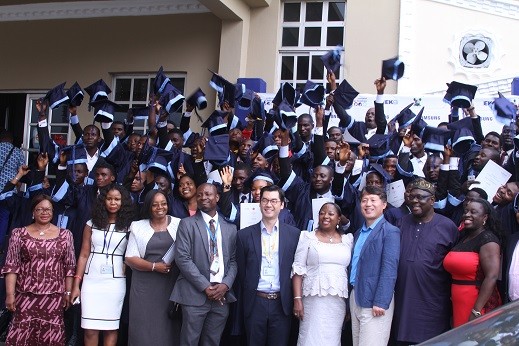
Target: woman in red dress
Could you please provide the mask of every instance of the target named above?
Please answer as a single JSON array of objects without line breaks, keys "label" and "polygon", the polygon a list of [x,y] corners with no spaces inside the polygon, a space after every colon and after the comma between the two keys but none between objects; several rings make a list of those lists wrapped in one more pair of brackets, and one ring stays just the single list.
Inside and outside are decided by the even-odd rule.
[{"label": "woman in red dress", "polygon": [[444,267],[452,276],[451,296],[453,305],[453,328],[461,325],[501,305],[501,300],[496,286],[500,265],[500,239],[497,221],[494,210],[488,201],[481,199],[473,199],[465,207],[462,219],[464,226],[463,232],[459,242],[446,256],[443,263]]}]

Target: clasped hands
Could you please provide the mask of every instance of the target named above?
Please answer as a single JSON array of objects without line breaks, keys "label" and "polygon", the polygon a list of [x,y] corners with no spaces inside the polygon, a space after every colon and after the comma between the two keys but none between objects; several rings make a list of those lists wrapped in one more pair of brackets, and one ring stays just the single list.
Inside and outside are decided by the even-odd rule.
[{"label": "clasped hands", "polygon": [[221,283],[219,284],[211,285],[207,287],[204,291],[208,298],[208,299],[212,300],[219,301],[222,306],[225,302],[225,295],[229,288],[226,284]]}]

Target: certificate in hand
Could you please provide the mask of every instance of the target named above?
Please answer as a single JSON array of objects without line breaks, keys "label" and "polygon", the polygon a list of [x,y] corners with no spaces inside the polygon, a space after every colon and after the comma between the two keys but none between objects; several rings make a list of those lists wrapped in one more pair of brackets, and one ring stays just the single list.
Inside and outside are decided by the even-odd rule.
[{"label": "certificate in hand", "polygon": [[475,181],[480,183],[477,183],[470,185],[469,189],[476,188],[476,187],[481,188],[487,192],[488,196],[488,201],[492,202],[494,196],[498,190],[500,186],[501,186],[507,183],[512,174],[493,161],[489,160],[481,171],[477,177]]},{"label": "certificate in hand", "polygon": [[240,229],[242,229],[260,222],[262,217],[259,203],[240,203]]},{"label": "certificate in hand", "polygon": [[393,206],[398,208],[399,207],[404,203],[404,197],[405,187],[402,179],[401,179],[394,182],[387,184],[386,188],[387,198],[387,202]]}]

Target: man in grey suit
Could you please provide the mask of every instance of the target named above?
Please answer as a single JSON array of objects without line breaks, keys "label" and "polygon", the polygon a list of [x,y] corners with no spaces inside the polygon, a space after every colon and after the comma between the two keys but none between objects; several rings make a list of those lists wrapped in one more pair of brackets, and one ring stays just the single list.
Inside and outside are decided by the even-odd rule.
[{"label": "man in grey suit", "polygon": [[178,227],[175,254],[175,262],[181,272],[173,290],[170,300],[181,304],[183,321],[180,338],[180,345],[218,345],[229,313],[229,303],[237,301],[231,289],[237,273],[237,265],[235,257],[235,251],[237,231],[235,225],[227,222],[218,214],[216,209],[219,198],[215,185],[204,183],[197,188],[197,202],[199,211],[192,217],[182,219]]}]

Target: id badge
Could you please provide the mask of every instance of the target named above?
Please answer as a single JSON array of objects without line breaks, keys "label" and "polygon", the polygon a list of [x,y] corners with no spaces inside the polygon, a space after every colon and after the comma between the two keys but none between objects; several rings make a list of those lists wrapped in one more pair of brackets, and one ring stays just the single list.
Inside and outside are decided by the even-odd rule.
[{"label": "id badge", "polygon": [[263,276],[275,276],[275,272],[274,268],[266,266],[266,267],[263,268],[262,273]]},{"label": "id badge", "polygon": [[101,274],[112,274],[113,272],[113,266],[108,264],[103,264],[105,265],[101,265]]},{"label": "id badge", "polygon": [[211,262],[210,270],[211,274],[215,275],[216,274],[218,273],[219,269],[219,259],[218,257],[214,257],[212,264]]},{"label": "id badge", "polygon": [[61,214],[59,215],[58,216],[57,223],[58,227],[63,228],[67,228],[68,220],[68,216]]}]

